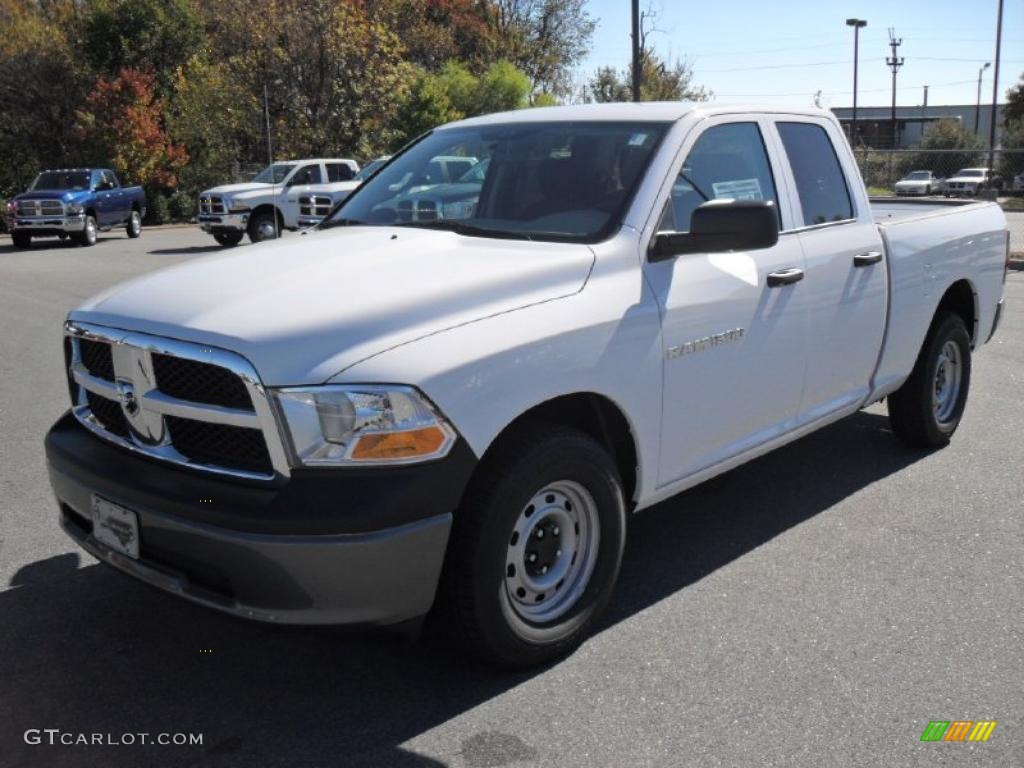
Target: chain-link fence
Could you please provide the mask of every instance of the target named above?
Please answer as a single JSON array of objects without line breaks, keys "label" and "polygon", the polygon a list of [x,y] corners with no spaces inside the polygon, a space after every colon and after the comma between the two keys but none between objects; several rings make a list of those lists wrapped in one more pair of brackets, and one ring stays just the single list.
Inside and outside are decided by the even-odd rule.
[{"label": "chain-link fence", "polygon": [[[937,194],[955,196],[971,196],[978,191],[994,190],[998,195],[1024,195],[1024,150],[995,150],[991,162],[994,174],[982,175],[976,170],[990,167],[990,158],[988,150],[952,149],[948,150],[886,149],[858,148],[855,153],[864,181],[873,194]],[[903,180],[914,183],[897,184]]]},{"label": "chain-link fence", "polygon": [[890,195],[971,198],[981,197],[1000,200],[1007,214],[1007,220],[1011,235],[1011,249],[1014,254],[1024,255],[1024,150],[995,150],[991,162],[995,173],[986,173],[990,162],[989,151],[959,149],[947,150],[889,149],[857,148],[855,155],[869,193],[878,196]]}]

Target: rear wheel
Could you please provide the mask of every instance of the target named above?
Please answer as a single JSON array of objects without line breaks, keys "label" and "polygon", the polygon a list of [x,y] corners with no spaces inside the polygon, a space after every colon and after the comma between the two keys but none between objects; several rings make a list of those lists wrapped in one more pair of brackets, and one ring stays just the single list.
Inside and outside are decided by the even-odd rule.
[{"label": "rear wheel", "polygon": [[257,214],[250,219],[248,235],[251,241],[255,243],[273,239],[280,235],[278,224],[274,213],[265,212]]},{"label": "rear wheel", "polygon": [[135,210],[130,213],[130,217],[126,227],[126,231],[129,238],[137,238],[141,235],[142,225],[141,216],[139,212]]},{"label": "rear wheel", "polygon": [[932,448],[946,446],[958,426],[966,406],[971,374],[971,358],[970,337],[961,316],[948,312],[940,312],[935,318],[911,375],[898,391],[888,398],[889,417],[893,430],[900,439],[915,447]]},{"label": "rear wheel", "polygon": [[241,241],[243,236],[243,232],[220,232],[213,235],[217,243],[223,246],[230,247],[237,246]]},{"label": "rear wheel", "polygon": [[75,240],[79,245],[86,247],[92,246],[96,243],[97,237],[97,228],[96,221],[92,215],[86,215],[82,232],[74,234]]},{"label": "rear wheel", "polygon": [[26,249],[31,247],[31,233],[19,232],[12,232],[12,241],[15,248]]},{"label": "rear wheel", "polygon": [[582,642],[609,600],[619,572],[625,537],[625,507],[619,474],[604,448],[583,432],[538,422],[522,427],[499,444],[478,471],[456,518],[445,571],[444,596],[451,609],[455,635],[485,659],[503,666],[524,667],[535,665],[567,653]]}]

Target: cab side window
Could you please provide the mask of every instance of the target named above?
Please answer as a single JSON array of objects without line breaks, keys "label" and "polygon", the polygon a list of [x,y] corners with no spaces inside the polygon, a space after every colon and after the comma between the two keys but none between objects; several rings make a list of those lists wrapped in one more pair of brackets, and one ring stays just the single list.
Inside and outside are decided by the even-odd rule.
[{"label": "cab side window", "polygon": [[319,164],[311,164],[303,167],[298,170],[289,182],[289,186],[296,185],[318,184],[322,182],[322,176]]},{"label": "cab side window", "polygon": [[803,226],[809,226],[853,219],[854,215],[852,203],[848,187],[832,142],[822,126],[810,123],[779,122],[777,127],[793,173],[803,214]]},{"label": "cab side window", "polygon": [[767,154],[759,126],[753,122],[737,122],[710,127],[697,139],[673,184],[670,198],[659,227],[661,231],[688,232],[693,211],[704,202],[717,199],[755,200],[774,203],[778,213],[776,190]]},{"label": "cab side window", "polygon": [[352,168],[348,164],[342,163],[327,163],[326,166],[328,179],[328,183],[347,181],[352,179],[355,174]]}]

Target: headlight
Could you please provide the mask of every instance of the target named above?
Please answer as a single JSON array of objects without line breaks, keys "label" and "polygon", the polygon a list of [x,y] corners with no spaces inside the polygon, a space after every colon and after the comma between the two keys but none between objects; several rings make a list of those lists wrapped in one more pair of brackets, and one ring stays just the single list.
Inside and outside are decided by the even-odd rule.
[{"label": "headlight", "polygon": [[474,214],[476,206],[476,201],[461,201],[442,204],[442,217],[445,219],[458,220],[471,218]]},{"label": "headlight", "polygon": [[66,208],[67,215],[76,216],[82,214],[84,210],[83,206],[78,204],[69,204]]},{"label": "headlight", "polygon": [[442,457],[448,453],[455,441],[455,431],[424,397],[411,387],[387,385],[327,385],[319,387],[279,389],[275,393],[289,431],[295,460],[302,465],[324,466],[413,463]]}]

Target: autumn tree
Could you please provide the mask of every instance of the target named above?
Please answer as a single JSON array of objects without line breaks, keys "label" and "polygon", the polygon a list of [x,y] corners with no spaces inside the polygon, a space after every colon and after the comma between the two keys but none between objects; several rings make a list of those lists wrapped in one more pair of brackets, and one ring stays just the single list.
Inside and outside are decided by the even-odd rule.
[{"label": "autumn tree", "polygon": [[189,159],[184,147],[170,141],[163,124],[163,100],[155,95],[155,75],[126,67],[113,79],[100,78],[77,114],[76,130],[82,141],[88,164],[113,167],[125,182],[139,183],[151,190],[161,188],[174,188],[177,184],[177,173]]}]

